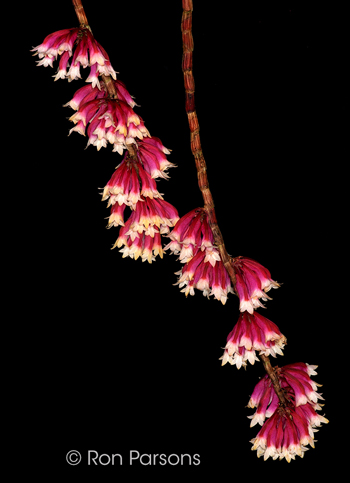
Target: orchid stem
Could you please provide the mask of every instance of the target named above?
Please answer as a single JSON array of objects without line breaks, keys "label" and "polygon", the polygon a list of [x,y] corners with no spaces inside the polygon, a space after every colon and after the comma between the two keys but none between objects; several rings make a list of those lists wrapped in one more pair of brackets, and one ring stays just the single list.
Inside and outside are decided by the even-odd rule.
[{"label": "orchid stem", "polygon": [[[184,77],[185,95],[185,104],[190,130],[190,136],[191,150],[194,157],[197,171],[198,180],[198,184],[203,196],[204,204],[204,208],[208,214],[208,220],[214,236],[215,243],[220,253],[220,255],[234,288],[236,284],[236,278],[233,266],[233,260],[227,253],[222,235],[218,225],[215,212],[213,198],[209,186],[206,163],[204,157],[201,146],[199,130],[199,124],[195,108],[195,85],[193,73],[193,49],[192,22],[193,0],[182,0],[183,12],[181,25],[183,49],[182,68]],[[282,407],[287,408],[288,404],[274,369],[271,364],[268,356],[260,355],[262,361],[265,369],[273,385]]]},{"label": "orchid stem", "polygon": [[208,219],[214,238],[215,244],[219,251],[221,259],[226,269],[232,283],[234,290],[236,285],[236,278],[233,266],[232,259],[228,254],[225,247],[223,237],[219,228],[216,217],[213,198],[209,186],[206,164],[202,150],[199,132],[199,125],[195,107],[195,99],[194,94],[195,90],[195,86],[193,74],[193,47],[192,24],[192,16],[193,4],[192,0],[182,0],[183,10],[181,27],[183,47],[182,68],[184,77],[185,93],[186,99],[185,104],[190,130],[190,136],[191,150],[194,157],[197,170],[198,180],[198,184],[202,194],[204,202],[204,208],[208,215]]}]

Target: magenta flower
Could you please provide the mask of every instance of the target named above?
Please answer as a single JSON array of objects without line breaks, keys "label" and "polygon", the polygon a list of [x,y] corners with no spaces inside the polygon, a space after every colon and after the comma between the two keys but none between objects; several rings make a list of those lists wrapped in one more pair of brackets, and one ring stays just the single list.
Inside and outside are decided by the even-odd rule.
[{"label": "magenta flower", "polygon": [[220,358],[223,366],[228,362],[232,365],[236,365],[238,369],[242,366],[246,367],[246,360],[252,364],[260,359],[256,356],[256,351],[260,354],[276,356],[276,354],[283,355],[282,349],[286,343],[286,339],[277,326],[272,322],[258,313],[250,314],[244,311],[239,317],[238,322],[230,333],[227,338],[227,342],[224,353]]},{"label": "magenta flower", "polygon": [[183,263],[188,263],[199,250],[203,251],[210,249],[207,256],[206,252],[204,255],[208,257],[206,261],[211,260],[211,265],[214,266],[216,261],[220,261],[220,257],[218,251],[214,247],[214,239],[208,223],[207,215],[203,208],[196,208],[185,215],[179,220],[168,237],[172,240],[165,249],[170,248],[174,254],[179,254],[179,260]]},{"label": "magenta flower", "polygon": [[[158,191],[154,177],[148,163],[145,160],[141,148],[144,143],[140,141],[139,145],[135,145],[137,161],[131,159],[127,151],[122,162],[118,165],[116,170],[104,188],[102,201],[110,198],[108,206],[115,204],[116,202],[120,204],[125,203],[133,208],[141,195],[151,199],[158,198],[163,200],[162,196]],[[159,152],[164,151],[169,152],[160,142],[158,138],[149,138],[149,143],[154,143],[154,150]],[[159,166],[163,173],[170,166],[175,166],[169,162]],[[178,219],[177,210],[171,212],[174,219]],[[164,200],[162,205],[166,206],[167,204]],[[174,210],[169,205],[168,210]],[[158,207],[159,211],[164,208]]]},{"label": "magenta flower", "polygon": [[296,425],[294,420],[290,420],[287,414],[276,411],[274,415],[266,422],[255,438],[250,441],[253,445],[252,450],[257,450],[257,457],[263,456],[265,460],[271,456],[274,459],[281,459],[285,458],[289,462],[297,455],[302,457],[306,449],[304,445],[309,444],[312,440],[310,436],[305,437],[305,426],[302,424]]},{"label": "magenta flower", "polygon": [[[278,376],[280,385],[286,397],[290,402],[292,406],[296,408],[303,405],[309,404],[312,408],[321,409],[317,402],[319,399],[323,399],[321,395],[316,392],[318,384],[311,380],[310,375],[317,375],[314,369],[318,366],[309,365],[305,363],[293,363],[280,368],[276,367],[275,370]],[[258,423],[262,425],[266,417],[270,417],[275,411],[279,405],[279,400],[274,390],[269,377],[266,374],[255,387],[247,406],[251,408],[257,407],[257,410],[252,417],[251,427]]]},{"label": "magenta flower", "polygon": [[130,206],[135,209],[136,203],[141,200],[141,196],[153,199],[156,198],[163,199],[162,195],[158,192],[155,180],[151,178],[150,174],[144,169],[140,163],[134,163],[129,160],[127,152],[123,160],[119,165],[105,187],[102,196],[102,201],[109,199],[108,206],[118,203],[119,205],[124,204]]},{"label": "magenta flower", "polygon": [[124,212],[126,205],[127,204],[121,204],[115,203],[111,208],[111,215],[109,216],[107,228],[111,228],[113,226],[117,227],[118,225],[124,226]]},{"label": "magenta flower", "polygon": [[[98,150],[102,147],[106,147],[108,142],[121,145],[123,151],[126,147],[126,143],[130,144],[135,142],[128,125],[138,125],[142,122],[129,105],[123,101],[106,98],[95,88],[96,98],[85,102],[80,102],[77,112],[69,118],[76,124],[80,122],[79,127],[70,131],[70,133],[75,130],[80,133],[83,129],[82,126],[87,127],[86,132],[89,138],[88,145],[92,144],[96,146]],[[74,99],[70,102],[74,105],[78,98]],[[143,136],[144,132],[138,131],[138,135]],[[110,137],[113,132],[117,136],[116,138]]]},{"label": "magenta flower", "polygon": [[236,276],[236,288],[240,301],[240,312],[247,311],[252,314],[256,308],[265,306],[261,303],[260,299],[266,301],[271,299],[266,293],[272,288],[277,288],[281,285],[271,279],[270,272],[264,267],[257,262],[249,258],[243,257],[237,257],[234,261],[234,268]]},{"label": "magenta flower", "polygon": [[74,43],[78,36],[79,28],[73,28],[71,29],[65,29],[54,32],[50,34],[44,39],[43,43],[32,49],[31,51],[36,52],[32,55],[37,55],[41,60],[37,62],[38,65],[53,66],[53,61],[57,59],[57,55],[61,55],[62,53],[67,51],[71,56]]},{"label": "magenta flower", "polygon": [[[179,218],[176,208],[165,200],[158,190],[155,179],[151,176],[149,165],[144,162],[143,153],[139,151],[139,146],[135,144],[136,154],[132,156],[127,152],[103,190],[102,197],[103,201],[108,199],[108,205],[111,209],[107,227],[121,226],[118,238],[112,248],[118,247],[124,258],[128,256],[134,259],[140,258],[151,263],[158,254],[162,259],[163,251],[161,240],[161,235],[169,233],[170,227],[174,227]],[[156,152],[169,152],[157,137],[148,139]],[[125,207],[130,207],[131,213],[128,219],[124,221]],[[102,124],[97,124],[94,131],[96,136],[98,136]],[[172,163],[164,163],[160,167],[164,172]],[[73,102],[79,103],[79,92]]]},{"label": "magenta flower", "polygon": [[180,288],[185,287],[180,291],[194,296],[195,289],[201,290],[204,296],[208,297],[212,295],[218,300],[225,304],[229,292],[233,292],[230,279],[222,262],[218,251],[214,244],[214,240],[212,232],[210,228],[206,211],[202,208],[196,208],[182,217],[177,223],[172,231],[169,235],[171,241],[164,249],[169,249],[175,254],[179,254],[179,261],[185,265],[180,271],[175,273],[180,276],[177,283]]},{"label": "magenta flower", "polygon": [[167,160],[165,154],[171,153],[162,144],[159,139],[154,137],[148,136],[142,136],[140,141],[137,142],[138,146],[138,155],[144,167],[148,171],[152,178],[156,178],[160,177],[164,178],[168,178],[167,171],[170,167],[175,167],[175,165]]},{"label": "magenta flower", "polygon": [[155,256],[159,255],[162,259],[163,251],[161,243],[160,234],[167,233],[170,226],[174,226],[179,217],[176,210],[173,206],[161,199],[153,199],[141,196],[140,202],[137,202],[130,217],[120,229],[119,236],[112,248],[116,247],[121,248],[120,252],[123,253],[123,258],[128,256],[136,260],[140,255],[143,261],[147,260],[150,263],[155,260]]},{"label": "magenta flower", "polygon": [[[87,146],[92,145],[96,146],[98,150],[102,147],[106,147],[108,143],[113,144],[113,151],[122,154],[127,144],[137,144],[135,139],[142,140],[150,135],[141,117],[134,113],[132,107],[136,105],[122,82],[113,80],[117,93],[118,99],[110,99],[101,80],[101,90],[93,85],[87,85],[77,90],[72,99],[66,105],[77,111],[69,119],[76,124],[68,133],[77,132],[83,135],[87,134],[88,138]],[[157,140],[147,144],[141,143],[139,147],[139,155],[142,159],[142,163],[149,166],[149,157],[154,158],[159,172],[155,174],[153,169],[149,167],[150,173],[153,178],[157,176],[167,177],[165,170],[174,165],[167,160],[164,152],[169,153],[168,149],[163,152],[158,145],[165,149],[157,138]],[[149,155],[144,155],[145,150]]]},{"label": "magenta flower", "polygon": [[[75,110],[79,109],[80,105],[97,98],[107,98],[108,95],[104,89],[100,90],[89,84],[82,87],[76,91],[71,101],[64,105],[65,107],[68,106]],[[132,108],[136,105],[132,98],[126,89],[124,84],[121,81],[117,80],[113,82],[119,99],[126,103]],[[104,87],[104,84],[101,80],[101,87]]]},{"label": "magenta flower", "polygon": [[[39,65],[49,66],[53,67],[53,62],[60,54],[64,60],[59,66],[55,79],[64,78],[71,80],[81,78],[80,73],[80,67],[86,68],[87,66],[91,67],[90,74],[87,81],[92,82],[93,86],[99,85],[98,74],[104,74],[116,79],[116,73],[111,65],[108,55],[101,45],[95,40],[90,31],[86,28],[74,28],[57,31],[49,35],[44,39],[43,43],[32,49],[35,53],[32,55],[38,55],[40,60],[36,63]],[[70,69],[67,72],[68,60],[72,56]]]},{"label": "magenta flower", "polygon": [[319,426],[323,423],[328,423],[328,420],[322,416],[314,417],[315,412],[310,405],[306,405],[296,408],[292,408],[288,411],[284,410],[282,407],[278,408],[270,418],[265,423],[255,438],[250,441],[253,445],[252,450],[257,450],[257,457],[263,456],[266,461],[270,456],[275,460],[285,458],[289,462],[297,456],[303,457],[309,443],[314,448],[314,436],[315,426]]},{"label": "magenta flower", "polygon": [[[212,258],[212,254],[216,254],[219,256],[216,250],[205,249],[206,255],[204,260],[203,267],[195,277],[194,282],[196,284],[196,288],[198,288],[197,280],[199,280],[200,275],[202,278],[205,267],[209,262],[211,277],[211,291],[209,296],[213,295],[216,300],[220,301],[225,305],[228,295],[228,293],[233,292],[230,279],[228,274],[221,260],[217,261],[217,258]],[[215,262],[214,266],[211,264]],[[208,277],[208,281],[210,280]]]},{"label": "magenta flower", "polygon": [[303,363],[293,363],[285,366],[277,370],[280,379],[285,386],[291,387],[294,394],[294,403],[296,407],[308,403],[317,404],[318,399],[324,399],[320,394],[316,392],[318,384],[311,380],[310,375],[318,374],[314,370],[318,366],[313,366]]},{"label": "magenta flower", "polygon": [[[90,72],[88,76],[85,80],[86,82],[91,83],[91,85],[93,88],[97,86],[99,90],[100,88],[101,90],[101,83],[99,77],[100,74],[97,68],[97,64],[95,64],[91,66]],[[60,77],[63,78],[65,77]]]},{"label": "magenta flower", "polygon": [[[186,232],[191,222],[196,216],[199,213],[201,213],[201,208],[196,208],[185,215],[179,220],[168,237],[172,240],[164,249],[169,249],[175,254],[179,254],[183,250],[182,260],[184,258],[184,254],[187,250],[191,250],[190,254],[193,256],[193,246],[189,247],[183,247],[180,242],[182,241],[181,238]],[[186,259],[190,258],[186,253]]]},{"label": "magenta flower", "polygon": [[315,411],[323,409],[316,401],[323,398],[316,391],[318,384],[311,380],[310,375],[315,375],[315,366],[304,363],[292,363],[281,368],[275,367],[275,372],[278,377],[280,386],[287,401],[287,406],[283,408],[268,375],[264,376],[255,387],[248,404],[249,408],[258,408],[253,415],[248,417],[252,419],[250,427],[259,424],[263,427],[251,441],[253,445],[252,450],[257,450],[257,457],[263,456],[265,461],[270,456],[274,459],[281,459],[286,458],[289,463],[297,455],[303,457],[309,443],[314,448],[314,433],[321,424],[329,422],[326,418]]},{"label": "magenta flower", "polygon": [[59,67],[57,72],[55,76],[54,75],[54,80],[57,81],[59,79],[63,79],[67,76],[67,72],[68,62],[70,55],[68,51],[65,51],[61,56],[60,62],[59,63]]},{"label": "magenta flower", "polygon": [[[303,457],[307,445],[314,447],[314,433],[322,423],[328,423],[327,419],[316,412],[322,408],[316,401],[322,397],[309,387],[314,388],[318,385],[312,381],[309,376],[317,373],[313,370],[318,366],[313,366],[303,363],[295,363],[276,369],[281,387],[288,402],[288,407],[284,408],[280,405],[279,400],[267,375],[259,381],[254,390],[247,407],[257,407],[256,413],[252,416],[251,427],[258,423],[263,426],[255,438],[251,441],[253,445],[252,449],[257,451],[258,458],[263,455],[265,460],[270,456],[274,459],[281,458],[286,458],[288,462],[297,455]],[[301,398],[300,393],[309,395],[305,398]],[[291,384],[290,377],[292,373],[294,379]],[[269,418],[265,423],[265,418]]]},{"label": "magenta flower", "polygon": [[[126,103],[132,108],[136,105],[137,106],[138,106],[134,100],[127,90],[125,85],[122,81],[118,80],[114,80],[114,85],[116,89],[118,98]],[[101,87],[105,87],[103,82],[101,82]]]},{"label": "magenta flower", "polygon": [[97,98],[101,98],[106,97],[105,91],[101,91],[98,89],[93,87],[89,84],[78,89],[75,93],[73,97],[69,102],[64,105],[64,108],[68,106],[77,111],[80,107],[82,105],[88,102]]}]

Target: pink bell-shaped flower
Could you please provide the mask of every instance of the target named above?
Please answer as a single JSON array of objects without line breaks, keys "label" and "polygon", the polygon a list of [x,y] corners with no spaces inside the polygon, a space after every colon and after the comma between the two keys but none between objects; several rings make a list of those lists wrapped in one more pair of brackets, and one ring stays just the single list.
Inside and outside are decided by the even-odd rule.
[{"label": "pink bell-shaped flower", "polygon": [[[286,397],[295,408],[305,404],[310,404],[314,407],[319,409],[318,400],[324,398],[316,391],[318,384],[311,380],[310,375],[318,374],[314,370],[317,366],[309,365],[305,363],[295,363],[280,367],[276,366],[274,369],[279,379],[279,383]],[[269,376],[265,375],[255,387],[247,406],[251,408],[257,407],[256,413],[252,416],[251,427],[257,423],[262,424],[266,417],[270,417],[278,406],[279,402],[278,398],[271,384]]]},{"label": "pink bell-shaped flower", "polygon": [[[163,251],[161,240],[161,235],[169,233],[170,227],[174,227],[179,218],[176,208],[165,200],[158,190],[155,179],[151,175],[147,166],[142,163],[143,157],[138,151],[138,146],[135,144],[136,156],[126,152],[122,161],[118,166],[103,190],[102,197],[103,201],[108,199],[108,206],[112,207],[107,227],[121,226],[118,238],[112,248],[118,247],[124,258],[128,256],[134,259],[140,258],[151,263],[158,254],[162,259]],[[154,141],[157,150],[166,149],[156,137]],[[125,210],[127,206],[131,211],[130,217],[124,222]],[[98,125],[95,130],[98,136]]]},{"label": "pink bell-shaped flower", "polygon": [[73,46],[78,36],[79,28],[74,28],[70,29],[65,29],[54,32],[48,35],[41,44],[31,50],[35,53],[32,55],[37,55],[41,60],[36,63],[39,65],[44,65],[45,67],[49,65],[53,68],[53,61],[57,59],[57,56],[62,54],[67,51],[72,56],[72,52]]},{"label": "pink bell-shaped flower", "polygon": [[228,336],[224,354],[220,359],[223,366],[228,362],[232,365],[236,365],[238,369],[242,366],[246,366],[246,360],[252,364],[259,360],[256,355],[256,351],[260,354],[276,356],[276,354],[283,355],[282,349],[286,343],[286,339],[277,326],[273,322],[256,312],[252,314],[243,311],[240,315],[237,323]]},{"label": "pink bell-shaped flower", "polygon": [[252,314],[257,307],[264,307],[260,300],[266,301],[271,299],[266,293],[272,288],[277,288],[281,285],[271,279],[270,273],[267,269],[257,262],[249,258],[243,257],[237,257],[234,261],[234,268],[236,276],[236,288],[240,301],[240,312],[247,311]]},{"label": "pink bell-shaped flower", "polygon": [[136,203],[141,200],[141,195],[145,197],[163,199],[162,196],[157,189],[156,183],[144,169],[140,164],[131,162],[128,159],[128,153],[125,154],[123,162],[119,165],[104,189],[102,197],[102,201],[103,201],[109,198],[108,206],[118,203],[120,205],[125,204],[135,209]]},{"label": "pink bell-shaped flower", "polygon": [[229,292],[233,292],[230,279],[226,270],[221,260],[219,252],[214,243],[214,238],[208,220],[208,216],[206,212],[203,208],[196,208],[185,215],[179,220],[169,235],[171,240],[164,250],[170,249],[174,254],[178,254],[180,262],[185,265],[180,271],[175,273],[179,276],[177,283],[187,297],[188,294],[194,295],[196,289],[201,290],[204,296],[208,297],[212,295],[218,300],[225,304]]},{"label": "pink bell-shaped flower", "polygon": [[[143,136],[138,142],[137,140],[138,150],[137,155],[145,170],[150,174],[152,178],[168,178],[167,170],[171,167],[175,167],[175,165],[167,160],[165,154],[170,154],[170,151],[163,146],[159,139],[152,136],[145,136],[142,131]],[[142,119],[140,125],[138,128],[142,127]]]},{"label": "pink bell-shaped flower", "polygon": [[257,408],[253,415],[248,417],[252,419],[250,427],[259,424],[263,427],[252,441],[252,450],[257,450],[258,457],[263,455],[266,460],[270,455],[273,459],[286,458],[288,462],[297,455],[303,457],[307,445],[314,447],[314,434],[323,423],[328,423],[328,419],[316,412],[322,409],[321,405],[317,403],[318,399],[324,399],[315,390],[319,385],[311,380],[310,375],[316,375],[315,366],[304,363],[292,363],[281,368],[275,367],[274,369],[279,381],[280,386],[287,402],[287,407],[282,406],[268,375],[264,376],[255,387],[248,404],[250,408]]},{"label": "pink bell-shaped flower", "polygon": [[141,196],[133,209],[131,216],[120,229],[119,236],[113,247],[121,248],[120,252],[123,253],[123,257],[128,256],[136,260],[140,256],[143,261],[147,260],[150,263],[155,260],[155,256],[163,257],[163,251],[161,243],[160,234],[169,232],[169,226],[174,226],[178,218],[177,211],[173,206],[161,199],[153,199]]},{"label": "pink bell-shaped flower", "polygon": [[[134,112],[133,108],[136,104],[121,81],[114,80],[114,84],[117,94],[117,99],[110,99],[105,88],[105,84],[101,81],[99,89],[92,83],[77,90],[72,99],[64,105],[70,107],[77,111],[69,119],[76,124],[68,133],[77,132],[83,135],[87,134],[88,138],[87,146],[92,145],[96,146],[98,150],[102,147],[106,147],[108,143],[113,144],[113,151],[122,154],[127,144],[135,144],[138,148],[138,155],[141,162],[153,178],[160,176],[166,178],[165,170],[175,165],[166,159],[165,153],[170,153],[157,138],[150,142],[145,142],[145,137],[151,137],[141,117]],[[154,172],[153,164],[156,168],[158,173]],[[63,71],[66,66],[62,66]]]},{"label": "pink bell-shaped flower", "polygon": [[[116,80],[116,73],[111,64],[108,55],[101,45],[97,42],[91,33],[88,28],[78,28],[66,29],[55,32],[49,35],[44,39],[43,43],[32,49],[34,55],[38,55],[40,60],[36,63],[39,65],[49,66],[53,67],[53,62],[60,55],[64,56],[64,64],[60,65],[54,80],[61,78],[67,78],[69,81],[80,78],[80,67],[86,68],[87,66],[91,67],[90,74],[87,81],[99,86],[98,75],[104,74]],[[67,71],[67,62],[70,57],[70,67]]]},{"label": "pink bell-shaped flower", "polygon": [[308,450],[307,445],[314,447],[314,432],[319,430],[313,428],[322,424],[330,422],[323,416],[319,416],[315,418],[313,409],[310,407],[299,406],[301,407],[288,409],[288,411],[281,407],[278,408],[270,418],[266,421],[256,437],[249,442],[253,443],[251,450],[257,450],[257,457],[263,456],[264,460],[270,457],[275,460],[279,458],[280,460],[284,458],[289,462],[297,456],[303,457],[306,450]]}]

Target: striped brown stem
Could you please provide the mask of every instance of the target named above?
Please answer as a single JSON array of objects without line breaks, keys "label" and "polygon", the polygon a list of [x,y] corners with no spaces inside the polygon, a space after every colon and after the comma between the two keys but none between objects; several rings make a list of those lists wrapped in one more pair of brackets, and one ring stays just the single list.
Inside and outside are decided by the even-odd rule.
[{"label": "striped brown stem", "polygon": [[232,262],[232,258],[227,253],[222,235],[216,217],[213,198],[209,186],[206,163],[202,151],[199,130],[199,125],[195,107],[195,99],[194,94],[195,90],[195,86],[193,74],[193,47],[192,24],[192,16],[193,4],[192,0],[182,0],[183,10],[181,27],[183,47],[182,68],[184,77],[185,93],[186,98],[185,104],[190,130],[190,136],[191,150],[194,157],[197,170],[198,180],[198,184],[203,196],[204,204],[204,208],[207,213],[210,226],[213,233],[215,244],[219,251],[222,260],[234,288],[236,284],[236,277]]},{"label": "striped brown stem", "polygon": [[[199,188],[201,190],[204,202],[204,208],[207,212],[210,226],[212,230],[215,242],[219,250],[221,258],[227,271],[234,288],[236,284],[235,272],[233,266],[233,260],[228,254],[225,247],[223,238],[217,222],[214,206],[213,198],[209,188],[206,163],[202,151],[199,132],[199,125],[195,107],[195,84],[193,74],[193,49],[192,22],[193,0],[182,0],[183,11],[181,27],[183,48],[182,67],[184,77],[185,93],[185,104],[190,130],[190,140],[192,153],[194,157],[197,170]],[[280,402],[280,407],[291,417],[288,406],[288,401],[279,383],[279,380],[275,370],[271,364],[268,356],[260,355],[262,361],[265,369],[271,381]]]}]

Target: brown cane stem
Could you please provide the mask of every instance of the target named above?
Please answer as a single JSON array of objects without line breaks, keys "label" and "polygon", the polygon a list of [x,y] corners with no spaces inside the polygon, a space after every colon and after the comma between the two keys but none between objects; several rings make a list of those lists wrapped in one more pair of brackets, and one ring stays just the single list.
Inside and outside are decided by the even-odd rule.
[{"label": "brown cane stem", "polygon": [[215,244],[219,251],[221,259],[227,271],[234,288],[236,284],[236,277],[231,258],[228,254],[225,247],[223,237],[219,228],[215,212],[213,198],[209,186],[206,163],[202,151],[199,132],[199,125],[195,107],[195,100],[194,96],[195,86],[193,74],[192,70],[193,66],[193,47],[192,24],[192,16],[193,4],[192,0],[182,0],[183,12],[181,25],[183,46],[182,68],[184,76],[185,93],[186,99],[185,104],[190,130],[190,134],[191,150],[194,157],[197,170],[198,184],[203,196],[204,204],[204,208],[208,215],[208,219],[214,238]]},{"label": "brown cane stem", "polygon": [[87,19],[81,0],[72,0],[75,11],[78,18],[79,23],[81,27],[84,27],[89,28]]},{"label": "brown cane stem", "polygon": [[[92,33],[91,27],[89,26],[87,18],[81,0],[72,0],[73,5],[81,28],[87,28]],[[117,91],[111,76],[109,76],[102,74],[101,77],[104,83],[105,88],[111,98],[117,100],[118,98]],[[136,151],[133,144],[126,144],[129,154],[132,158],[136,155]]]},{"label": "brown cane stem", "polygon": [[[195,109],[195,86],[193,74],[193,49],[192,22],[193,0],[182,0],[183,11],[181,24],[183,48],[182,67],[184,76],[185,94],[186,96],[185,105],[189,123],[190,133],[191,150],[194,157],[197,170],[199,188],[201,190],[204,202],[204,208],[207,212],[210,226],[212,230],[216,246],[217,246],[222,260],[231,280],[234,288],[236,284],[236,279],[231,257],[227,253],[222,235],[217,222],[214,206],[213,198],[209,188],[206,163],[202,151],[199,132],[199,125],[197,115]],[[288,408],[288,402],[279,383],[278,377],[270,362],[269,357],[264,355],[260,355],[262,361],[265,369],[272,383],[280,402],[280,405],[290,414]]]}]

